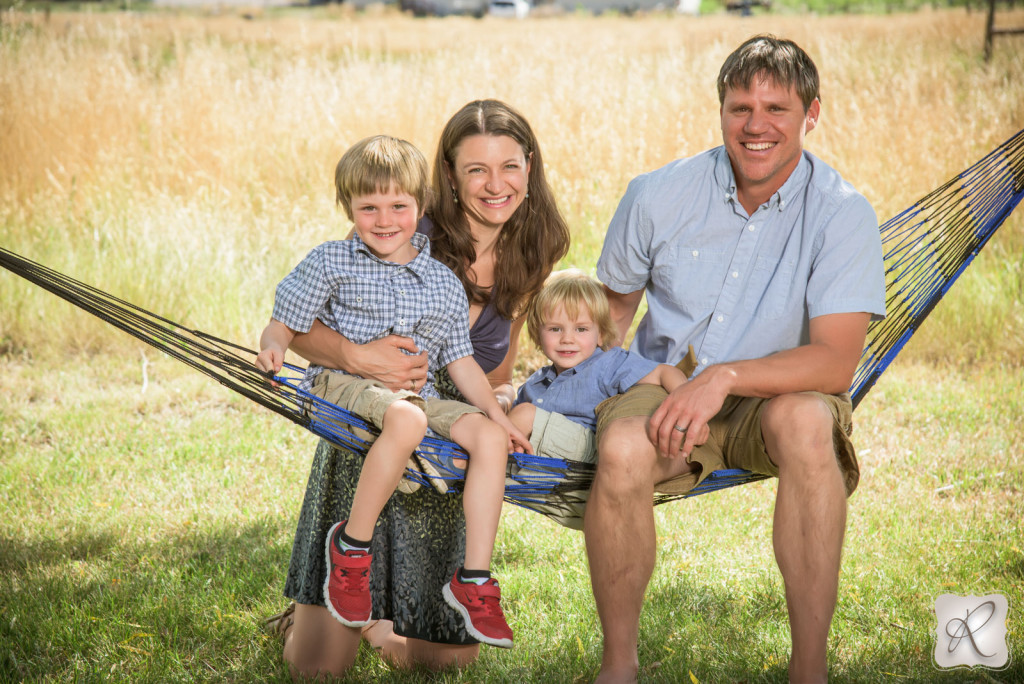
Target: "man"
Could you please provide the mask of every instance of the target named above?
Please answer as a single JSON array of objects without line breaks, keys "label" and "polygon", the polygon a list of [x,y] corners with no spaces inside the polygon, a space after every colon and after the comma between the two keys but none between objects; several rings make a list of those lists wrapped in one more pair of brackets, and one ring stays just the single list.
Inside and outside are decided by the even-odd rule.
[{"label": "man", "polygon": [[[592,584],[605,639],[599,682],[632,682],[637,678],[639,617],[656,556],[652,491],[681,491],[719,467],[742,468],[779,477],[772,540],[784,583],[792,640],[789,674],[792,682],[825,681],[827,636],[836,601],[847,497],[857,485],[858,469],[850,439],[852,409],[847,392],[861,353],[870,319],[884,316],[884,275],[876,215],[868,202],[827,165],[802,149],[805,135],[816,126],[820,112],[817,69],[804,51],[791,41],[761,35],[744,42],[724,63],[718,79],[723,146],[633,179],[611,222],[597,270],[609,296],[619,331],[627,331],[645,292],[649,310],[639,324],[633,348],[652,360],[696,367],[692,379],[666,396],[641,385],[598,406],[598,467],[583,524]],[[636,437],[646,430],[650,441]]]}]

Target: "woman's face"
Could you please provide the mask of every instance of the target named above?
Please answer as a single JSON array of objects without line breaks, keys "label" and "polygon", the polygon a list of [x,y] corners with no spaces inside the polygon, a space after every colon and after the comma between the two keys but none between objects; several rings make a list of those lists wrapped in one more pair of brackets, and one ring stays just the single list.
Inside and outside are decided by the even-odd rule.
[{"label": "woman's face", "polygon": [[528,190],[528,179],[531,160],[525,154],[519,143],[509,136],[479,134],[465,138],[456,149],[454,167],[448,169],[449,181],[457,194],[459,203],[471,224],[479,227],[501,229],[526,197]]}]

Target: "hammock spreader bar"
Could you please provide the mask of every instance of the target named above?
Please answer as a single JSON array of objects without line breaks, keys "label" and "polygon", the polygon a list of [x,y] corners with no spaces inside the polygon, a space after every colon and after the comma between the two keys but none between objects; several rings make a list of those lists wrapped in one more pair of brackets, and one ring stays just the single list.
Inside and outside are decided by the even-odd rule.
[{"label": "hammock spreader bar", "polygon": [[[850,391],[856,407],[928,315],[1024,196],[1024,129],[962,172],[880,227],[886,268],[887,318],[869,325],[867,340]],[[256,352],[197,330],[187,328],[1,248],[0,265],[192,367],[242,395],[304,427],[342,449],[364,453],[377,430],[359,416],[297,389],[302,369],[291,365],[272,383],[254,367]],[[581,513],[593,476],[593,465],[518,453],[511,454],[504,498],[511,503],[545,515],[571,527],[579,527]],[[461,488],[461,474],[445,470],[443,462],[467,456],[456,444],[429,437],[422,442],[416,454],[433,466],[434,474],[408,470],[405,477],[427,486],[440,477],[452,492]],[[655,494],[655,503],[664,503],[766,478],[740,469],[712,472],[698,487],[681,494]]]}]

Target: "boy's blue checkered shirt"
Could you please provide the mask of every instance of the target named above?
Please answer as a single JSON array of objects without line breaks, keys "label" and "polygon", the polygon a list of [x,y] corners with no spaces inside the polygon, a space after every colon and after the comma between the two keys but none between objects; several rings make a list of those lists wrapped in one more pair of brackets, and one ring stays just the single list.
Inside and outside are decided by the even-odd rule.
[{"label": "boy's blue checkered shirt", "polygon": [[[413,234],[411,243],[420,253],[405,265],[382,260],[373,255],[357,235],[348,240],[326,242],[313,249],[277,286],[272,317],[297,332],[308,332],[315,318],[359,345],[393,334],[410,337],[421,351],[428,354],[428,378],[420,394],[425,397],[437,397],[433,372],[460,358],[474,354],[469,335],[468,302],[462,284],[451,270],[430,256],[429,241],[423,234]],[[323,367],[310,364],[300,387],[307,390]]]}]

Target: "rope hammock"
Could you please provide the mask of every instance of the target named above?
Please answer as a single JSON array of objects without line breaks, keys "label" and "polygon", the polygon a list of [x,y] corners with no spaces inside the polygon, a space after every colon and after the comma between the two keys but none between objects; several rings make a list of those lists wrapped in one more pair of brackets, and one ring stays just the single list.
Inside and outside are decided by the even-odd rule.
[{"label": "rope hammock", "polygon": [[[962,172],[880,227],[886,268],[887,317],[870,325],[865,346],[850,391],[855,408],[943,296],[1024,197],[1024,129]],[[303,370],[289,364],[273,385],[254,365],[256,352],[203,332],[187,328],[1,248],[0,265],[205,374],[238,393],[287,418],[342,449],[364,453],[377,430],[363,418],[297,389]],[[578,526],[595,467],[585,463],[516,453],[510,455],[505,494],[508,502],[545,515],[573,528]],[[461,488],[461,473],[448,470],[442,463],[467,456],[455,443],[427,437],[415,454],[425,468],[405,472],[408,479],[427,486],[440,479],[451,492]],[[767,478],[741,469],[712,472],[699,486],[685,493],[655,495],[656,505]]]}]

